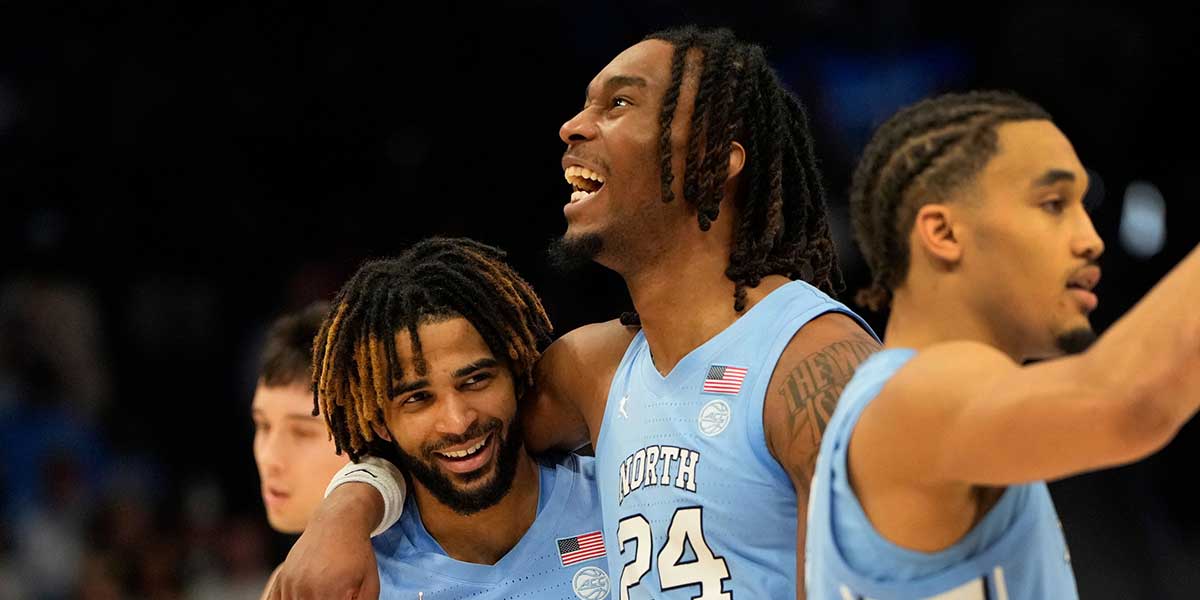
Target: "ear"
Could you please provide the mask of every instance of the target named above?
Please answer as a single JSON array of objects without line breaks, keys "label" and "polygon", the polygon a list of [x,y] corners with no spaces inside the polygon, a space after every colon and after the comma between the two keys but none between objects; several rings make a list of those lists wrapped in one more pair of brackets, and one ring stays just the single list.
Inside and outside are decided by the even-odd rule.
[{"label": "ear", "polygon": [[727,179],[732,179],[736,177],[740,174],[744,167],[746,156],[744,147],[738,141],[732,141],[729,161]]},{"label": "ear", "polygon": [[949,205],[932,203],[920,207],[915,219],[913,233],[914,246],[921,248],[929,255],[930,259],[947,267],[957,264],[962,258],[963,248],[955,233],[955,213]]},{"label": "ear", "polygon": [[394,441],[386,425],[376,424],[378,423],[372,423],[371,426],[377,436],[382,439],[389,442],[393,442]]}]

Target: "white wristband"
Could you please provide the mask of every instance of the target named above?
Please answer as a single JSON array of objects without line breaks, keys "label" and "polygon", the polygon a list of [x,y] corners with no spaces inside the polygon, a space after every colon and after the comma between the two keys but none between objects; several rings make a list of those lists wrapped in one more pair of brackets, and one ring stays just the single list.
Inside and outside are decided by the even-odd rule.
[{"label": "white wristband", "polygon": [[325,492],[325,498],[337,487],[345,483],[356,482],[368,484],[377,490],[383,498],[384,512],[382,520],[376,529],[371,534],[372,538],[387,530],[400,519],[406,495],[406,484],[402,474],[390,461],[366,455],[357,463],[348,463],[334,475]]}]

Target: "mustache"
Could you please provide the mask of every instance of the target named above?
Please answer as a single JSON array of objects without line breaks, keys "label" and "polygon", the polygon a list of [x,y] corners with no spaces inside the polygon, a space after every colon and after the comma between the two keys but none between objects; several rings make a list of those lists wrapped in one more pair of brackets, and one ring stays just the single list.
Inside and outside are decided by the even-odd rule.
[{"label": "mustache", "polygon": [[422,448],[422,455],[427,458],[432,458],[432,454],[445,448],[463,443],[470,440],[478,438],[492,432],[499,431],[502,427],[502,423],[499,419],[493,418],[485,423],[476,422],[465,431],[460,434],[447,435],[438,441],[427,445]]},{"label": "mustache", "polygon": [[596,156],[580,151],[577,146],[570,148],[564,152],[563,159],[572,158],[595,165],[607,173],[612,172],[608,161]]}]

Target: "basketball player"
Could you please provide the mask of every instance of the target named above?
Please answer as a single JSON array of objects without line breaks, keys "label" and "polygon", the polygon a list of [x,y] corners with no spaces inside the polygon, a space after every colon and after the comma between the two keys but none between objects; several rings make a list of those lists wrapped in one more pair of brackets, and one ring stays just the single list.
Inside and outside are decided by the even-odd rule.
[{"label": "basketball player", "polygon": [[259,376],[252,403],[251,412],[255,430],[253,450],[261,484],[261,492],[270,526],[281,533],[300,534],[323,497],[323,492],[333,476],[347,461],[345,457],[339,456],[322,419],[312,414],[311,369],[313,340],[328,309],[327,303],[315,303],[302,310],[279,318],[270,327],[260,359]]},{"label": "basketball player", "polygon": [[[1200,293],[1200,251],[1194,251],[1136,307],[1096,341],[1087,316],[1097,306],[1098,259],[1104,249],[1082,202],[1090,181],[1071,144],[1042,108],[1009,93],[980,92],[940,96],[904,109],[881,127],[867,147],[854,177],[851,201],[857,238],[873,272],[874,284],[860,296],[870,307],[891,309],[884,350],[863,363],[843,393],[822,444],[809,515],[808,598],[816,600],[855,598],[1064,599],[1078,597],[1068,552],[1045,481],[1140,460],[1167,444],[1200,405],[1200,313],[1193,304]],[[1028,361],[1067,354],[1065,358],[1023,366]]]},{"label": "basketball player", "polygon": [[[781,598],[804,593],[800,571],[809,483],[821,434],[838,395],[858,363],[878,347],[872,334],[854,314],[828,296],[840,282],[807,116],[799,101],[782,87],[759,47],[738,40],[729,32],[689,28],[658,33],[619,54],[589,84],[583,109],[561,127],[564,173],[573,188],[564,212],[569,228],[556,247],[562,262],[593,260],[623,275],[638,314],[617,321],[587,326],[563,336],[544,355],[525,416],[527,444],[532,451],[593,443],[614,598]],[[345,484],[334,491],[326,508],[369,507],[372,519],[346,515],[357,527],[321,531],[295,548],[284,569],[296,598],[343,596],[357,589],[371,571],[347,560],[362,545],[381,510],[367,486]]]},{"label": "basketball player", "polygon": [[516,397],[531,384],[538,346],[549,341],[550,323],[535,292],[503,260],[500,250],[468,240],[432,239],[417,244],[397,258],[366,263],[343,287],[317,338],[314,366],[319,405],[338,448],[357,460],[367,452],[392,457],[411,478],[411,489],[400,522],[374,540],[384,598],[599,598],[609,590],[592,458],[568,454],[536,462],[524,448]]}]

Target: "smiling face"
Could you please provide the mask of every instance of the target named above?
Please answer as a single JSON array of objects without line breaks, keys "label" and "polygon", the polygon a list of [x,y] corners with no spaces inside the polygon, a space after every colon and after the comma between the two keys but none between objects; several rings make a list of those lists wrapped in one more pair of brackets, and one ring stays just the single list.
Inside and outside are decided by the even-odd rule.
[{"label": "smiling face", "polygon": [[1098,304],[1092,289],[1101,278],[1096,261],[1105,249],[1083,204],[1089,178],[1068,139],[1048,120],[1032,120],[1006,123],[997,128],[999,150],[980,173],[968,194],[978,196],[963,203],[967,235],[963,242],[962,275],[968,279],[969,303],[990,319],[993,330],[1007,332],[1031,359],[1081,350],[1095,337],[1087,316]]},{"label": "smiling face", "polygon": [[[589,84],[584,108],[561,127],[559,136],[568,147],[562,161],[565,176],[572,189],[563,210],[568,226],[562,242],[615,269],[625,261],[660,249],[670,227],[687,226],[695,229],[695,219],[683,202],[663,203],[659,148],[660,119],[664,95],[670,86],[673,45],[660,40],[646,40],[626,50],[611,61]],[[672,128],[672,172],[676,174],[673,184],[676,198],[681,196],[687,125],[690,121],[694,81],[685,75]]]},{"label": "smiling face", "polygon": [[412,368],[416,361],[412,342],[407,333],[397,334],[397,353],[406,378],[394,384],[391,400],[384,414],[389,436],[396,444],[402,468],[412,475],[417,493],[428,493],[441,503],[462,514],[472,514],[496,504],[508,493],[515,475],[518,454],[523,447],[520,433],[514,382],[509,368],[497,360],[477,330],[463,317],[423,322],[417,329],[421,352],[426,368],[423,375]]},{"label": "smiling face", "polygon": [[261,491],[269,523],[276,530],[285,533],[300,533],[323,498],[325,489],[333,476],[348,460],[346,456],[337,454],[334,443],[330,438],[323,418],[312,416],[313,398],[311,389],[305,381],[281,386],[267,386],[259,381],[252,404],[252,417],[255,428],[253,449],[261,483]]}]

